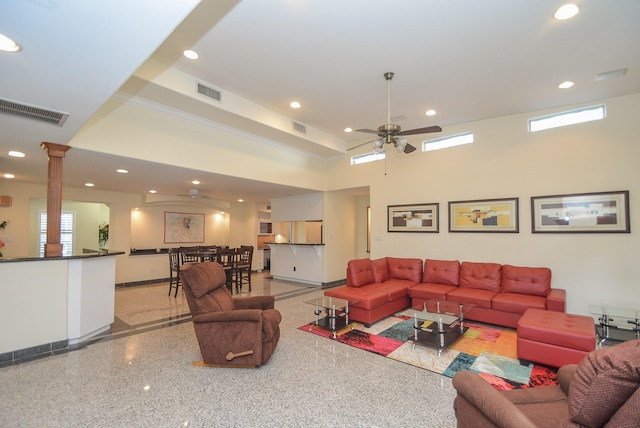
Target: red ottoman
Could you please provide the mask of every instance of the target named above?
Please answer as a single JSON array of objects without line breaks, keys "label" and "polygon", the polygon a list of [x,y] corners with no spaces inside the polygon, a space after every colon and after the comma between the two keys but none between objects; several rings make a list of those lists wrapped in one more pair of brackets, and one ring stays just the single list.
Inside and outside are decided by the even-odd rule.
[{"label": "red ottoman", "polygon": [[556,367],[561,367],[566,364],[579,363],[585,355],[596,348],[596,333],[594,319],[587,316],[577,315],[539,309],[527,309],[517,323],[517,358]]}]

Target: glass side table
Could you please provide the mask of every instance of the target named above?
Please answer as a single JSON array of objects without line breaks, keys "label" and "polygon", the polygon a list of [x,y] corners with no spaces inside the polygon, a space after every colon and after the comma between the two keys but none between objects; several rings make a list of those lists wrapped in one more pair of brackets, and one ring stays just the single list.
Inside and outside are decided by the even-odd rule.
[{"label": "glass side table", "polygon": [[[312,305],[315,307],[315,322],[312,322],[310,329],[315,326],[331,331],[335,340],[338,330],[349,325],[349,303],[358,303],[354,300],[349,301],[342,299],[323,296],[305,301],[304,303]],[[326,316],[319,318],[324,312]]]},{"label": "glass side table", "polygon": [[640,310],[629,308],[624,308],[605,305],[595,305],[589,305],[589,309],[592,314],[598,316],[598,325],[596,325],[596,329],[601,345],[608,340],[621,341],[640,339]]}]

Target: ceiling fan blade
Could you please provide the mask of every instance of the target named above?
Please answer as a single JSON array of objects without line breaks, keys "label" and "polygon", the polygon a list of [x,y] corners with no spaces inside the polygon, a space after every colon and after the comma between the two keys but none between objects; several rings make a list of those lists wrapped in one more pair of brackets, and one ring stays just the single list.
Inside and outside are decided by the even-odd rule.
[{"label": "ceiling fan blade", "polygon": [[404,135],[409,135],[420,134],[437,132],[441,132],[442,128],[439,126],[432,126],[428,127],[420,128],[409,130],[403,131],[399,134]]},{"label": "ceiling fan blade", "polygon": [[354,131],[357,132],[362,132],[376,134],[377,136],[378,132],[379,131],[368,129],[358,129]]},{"label": "ceiling fan blade", "polygon": [[404,149],[404,153],[409,154],[407,153],[411,153],[417,149],[412,145],[407,143]]},{"label": "ceiling fan blade", "polygon": [[347,149],[347,151],[353,150],[366,145],[371,143],[377,140],[374,139],[360,144],[353,147]]}]

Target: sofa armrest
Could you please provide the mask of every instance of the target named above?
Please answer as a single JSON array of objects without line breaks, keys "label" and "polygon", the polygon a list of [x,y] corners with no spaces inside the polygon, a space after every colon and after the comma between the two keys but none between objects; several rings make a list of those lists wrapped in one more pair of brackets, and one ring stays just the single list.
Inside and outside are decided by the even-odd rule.
[{"label": "sofa armrest", "polygon": [[559,312],[566,312],[565,306],[566,298],[566,290],[562,289],[551,288],[546,298],[546,309],[549,310]]},{"label": "sofa armrest", "polygon": [[211,323],[234,322],[260,322],[262,319],[262,315],[263,311],[260,309],[239,309],[241,310],[213,312],[197,315],[192,318],[193,323]]},{"label": "sofa armrest", "polygon": [[[455,374],[452,381],[458,395],[454,404],[458,426],[487,426],[529,428],[537,426],[521,412],[513,403],[477,374],[469,371],[462,371]],[[483,422],[479,420],[483,415],[490,423]]]},{"label": "sofa armrest", "polygon": [[569,390],[570,384],[573,378],[577,368],[577,364],[569,364],[560,368],[557,373],[558,380],[561,388],[565,395],[569,396]]},{"label": "sofa armrest", "polygon": [[233,299],[236,310],[241,309],[260,309],[264,310],[269,309],[273,309],[275,300],[274,296],[270,295],[265,295],[261,296],[235,297]]}]

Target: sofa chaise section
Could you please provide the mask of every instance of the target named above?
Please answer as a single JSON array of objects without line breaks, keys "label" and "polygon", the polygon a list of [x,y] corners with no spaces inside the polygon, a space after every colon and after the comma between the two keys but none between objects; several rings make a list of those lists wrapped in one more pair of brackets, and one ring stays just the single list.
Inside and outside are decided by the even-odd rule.
[{"label": "sofa chaise section", "polygon": [[420,283],[422,276],[422,259],[385,257],[377,260],[363,259],[356,259],[349,262],[347,268],[347,282],[345,286],[333,288],[325,291],[324,296],[344,299],[349,301],[349,319],[369,325],[383,318],[409,307],[411,302],[408,291],[412,287]]}]

